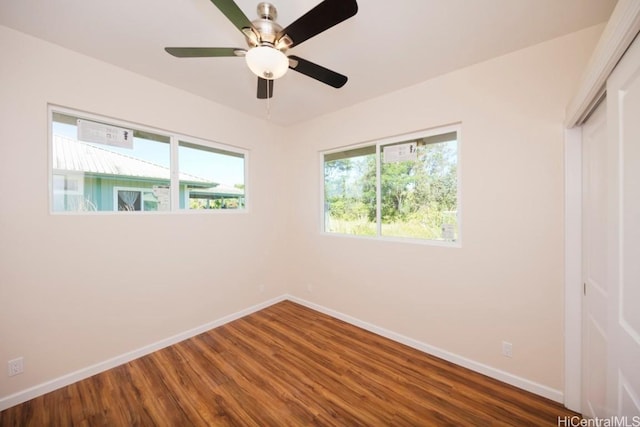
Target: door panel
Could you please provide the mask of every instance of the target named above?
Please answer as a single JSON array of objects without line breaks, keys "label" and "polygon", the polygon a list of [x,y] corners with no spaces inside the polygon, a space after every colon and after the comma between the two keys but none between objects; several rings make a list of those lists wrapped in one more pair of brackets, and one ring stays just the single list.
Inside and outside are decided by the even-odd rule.
[{"label": "door panel", "polygon": [[585,404],[583,406],[584,415],[594,418],[601,416],[606,412],[606,356],[607,342],[605,333],[598,325],[594,318],[590,318],[585,337],[586,339],[585,348],[586,352],[585,363],[586,370],[584,375],[584,379],[586,386]]},{"label": "door panel", "polygon": [[608,271],[608,281],[611,285],[608,322],[610,322],[608,356],[608,403],[613,414],[623,416],[640,416],[640,132],[640,42],[636,41],[629,49],[607,81],[609,137],[609,163],[610,199],[608,215],[611,219]]},{"label": "door panel", "polygon": [[621,321],[629,336],[633,338],[640,346],[640,311],[637,306],[640,299],[640,265],[639,261],[640,223],[640,88],[640,69],[633,75],[629,85],[624,91],[620,104],[623,162],[623,193],[622,244],[623,272],[620,291],[621,311]]},{"label": "door panel", "polygon": [[583,127],[583,252],[583,278],[585,289],[583,298],[582,353],[582,411],[585,416],[593,418],[604,417],[606,412],[607,358],[607,300],[608,296],[607,275],[607,184],[607,140],[606,103],[603,102]]}]

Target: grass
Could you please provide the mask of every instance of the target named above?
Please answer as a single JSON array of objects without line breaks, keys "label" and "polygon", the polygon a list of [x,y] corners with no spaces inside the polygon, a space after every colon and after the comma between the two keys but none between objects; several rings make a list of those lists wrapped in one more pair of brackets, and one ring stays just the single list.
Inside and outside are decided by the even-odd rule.
[{"label": "grass", "polygon": [[[430,240],[443,240],[441,227],[437,225],[430,226],[418,221],[409,221],[405,222],[401,222],[383,223],[381,228],[382,236],[389,237],[393,237],[412,238]],[[326,232],[352,235],[367,236],[376,236],[376,224],[365,219],[352,220],[348,220],[329,218],[327,222]]]}]

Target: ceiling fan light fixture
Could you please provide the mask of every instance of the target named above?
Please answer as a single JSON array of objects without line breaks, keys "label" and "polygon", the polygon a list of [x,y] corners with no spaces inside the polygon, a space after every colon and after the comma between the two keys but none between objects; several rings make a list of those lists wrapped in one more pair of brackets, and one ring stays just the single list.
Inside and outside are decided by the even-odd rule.
[{"label": "ceiling fan light fixture", "polygon": [[272,80],[278,79],[286,74],[289,66],[289,61],[286,55],[281,51],[270,46],[258,46],[248,50],[246,53],[245,58],[247,65],[254,74],[263,79]]}]

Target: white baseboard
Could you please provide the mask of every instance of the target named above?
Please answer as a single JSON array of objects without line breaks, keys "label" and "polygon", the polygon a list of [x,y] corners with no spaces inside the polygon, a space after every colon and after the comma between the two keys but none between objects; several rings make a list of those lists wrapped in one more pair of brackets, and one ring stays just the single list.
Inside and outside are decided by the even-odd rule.
[{"label": "white baseboard", "polygon": [[563,393],[559,391],[463,357],[360,320],[356,318],[288,294],[280,296],[200,326],[149,345],[54,379],[0,399],[0,411],[6,409],[47,393],[113,368],[187,339],[255,312],[282,301],[289,300],[395,341],[456,364],[533,393],[561,403],[563,402]]},{"label": "white baseboard", "polygon": [[291,295],[286,295],[286,299],[341,320],[397,342],[404,344],[408,346],[479,373],[541,396],[563,404],[563,392],[486,365],[441,349],[360,320],[356,318]]},{"label": "white baseboard", "polygon": [[76,382],[121,365],[166,347],[170,346],[187,339],[265,308],[286,299],[286,295],[283,295],[213,321],[138,349],[54,379],[0,399],[0,411],[27,401]]}]

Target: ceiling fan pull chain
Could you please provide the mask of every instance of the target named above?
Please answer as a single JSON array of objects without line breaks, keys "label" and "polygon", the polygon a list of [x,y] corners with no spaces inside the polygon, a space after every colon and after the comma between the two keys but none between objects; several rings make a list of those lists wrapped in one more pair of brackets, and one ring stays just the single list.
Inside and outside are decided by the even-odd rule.
[{"label": "ceiling fan pull chain", "polygon": [[273,95],[273,85],[267,84],[267,90],[268,94],[267,99],[267,119],[270,120],[271,118],[271,107],[270,102],[271,98]]}]

